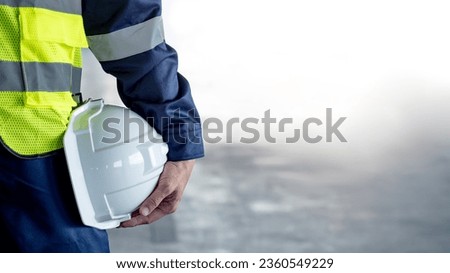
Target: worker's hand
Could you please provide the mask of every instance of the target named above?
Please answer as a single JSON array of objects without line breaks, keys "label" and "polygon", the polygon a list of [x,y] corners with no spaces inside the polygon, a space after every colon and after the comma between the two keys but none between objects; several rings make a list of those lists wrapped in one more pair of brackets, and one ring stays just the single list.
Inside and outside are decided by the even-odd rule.
[{"label": "worker's hand", "polygon": [[196,160],[187,160],[185,161],[170,161],[166,162],[164,169],[159,179],[157,186],[150,196],[143,202],[138,210],[133,213],[131,219],[122,223],[121,222],[121,227],[133,227],[138,225],[149,224],[156,221],[164,216],[175,212],[182,197],[185,188],[189,179]]}]

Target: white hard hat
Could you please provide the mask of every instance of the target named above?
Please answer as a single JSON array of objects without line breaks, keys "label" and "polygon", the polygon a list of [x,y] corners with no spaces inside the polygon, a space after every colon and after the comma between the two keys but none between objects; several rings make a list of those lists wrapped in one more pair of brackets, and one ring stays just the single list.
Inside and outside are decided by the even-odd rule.
[{"label": "white hard hat", "polygon": [[87,102],[73,111],[64,138],[64,147],[73,188],[81,219],[85,225],[103,229],[115,228],[122,222],[131,218],[131,213],[136,210],[154,189],[167,159],[166,155],[168,151],[167,144],[162,141],[162,137],[141,117],[127,108],[104,104],[103,100],[96,100]]}]

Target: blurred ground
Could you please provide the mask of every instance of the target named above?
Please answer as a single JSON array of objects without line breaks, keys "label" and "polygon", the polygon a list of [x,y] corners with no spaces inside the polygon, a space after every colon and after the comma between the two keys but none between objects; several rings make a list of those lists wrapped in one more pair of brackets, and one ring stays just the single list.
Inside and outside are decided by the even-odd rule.
[{"label": "blurred ground", "polygon": [[207,145],[207,158],[199,161],[179,209],[176,213],[152,225],[129,229],[110,230],[112,252],[450,252],[450,156],[436,154],[416,159],[393,156],[400,160],[395,164],[380,166],[378,170],[363,167],[367,162],[340,162],[339,158],[325,157],[316,157],[303,153],[298,147],[290,145],[263,146],[253,145]]}]

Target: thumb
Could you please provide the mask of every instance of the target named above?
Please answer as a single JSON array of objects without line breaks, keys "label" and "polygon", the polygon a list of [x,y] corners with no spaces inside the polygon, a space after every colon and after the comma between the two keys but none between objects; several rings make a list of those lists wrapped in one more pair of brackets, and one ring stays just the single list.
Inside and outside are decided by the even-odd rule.
[{"label": "thumb", "polygon": [[142,203],[140,207],[139,212],[141,215],[146,216],[150,215],[160,204],[164,199],[166,195],[164,191],[162,191],[158,186],[151,195]]}]

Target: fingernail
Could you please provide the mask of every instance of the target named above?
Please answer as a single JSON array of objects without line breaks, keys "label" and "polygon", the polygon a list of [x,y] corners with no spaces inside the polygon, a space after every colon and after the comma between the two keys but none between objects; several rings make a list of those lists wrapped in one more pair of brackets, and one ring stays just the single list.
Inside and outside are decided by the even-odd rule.
[{"label": "fingernail", "polygon": [[150,213],[149,209],[146,207],[145,207],[141,209],[141,215],[146,216],[148,216]]}]

